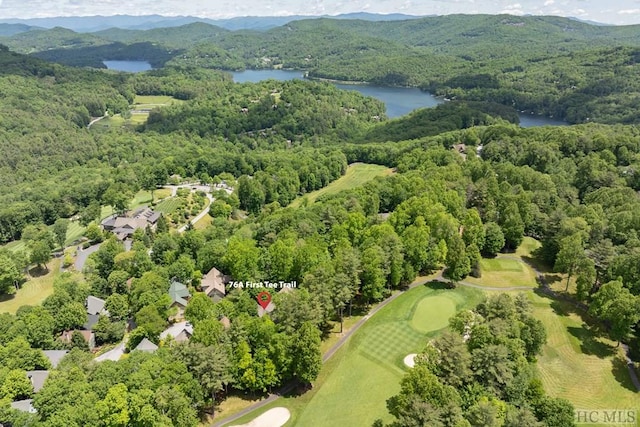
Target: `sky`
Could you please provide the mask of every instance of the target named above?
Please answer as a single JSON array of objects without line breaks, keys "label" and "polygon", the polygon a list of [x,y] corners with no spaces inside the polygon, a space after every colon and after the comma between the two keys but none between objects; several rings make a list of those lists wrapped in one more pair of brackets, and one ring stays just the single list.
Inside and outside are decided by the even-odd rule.
[{"label": "sky", "polygon": [[414,15],[440,15],[456,13],[486,13],[490,14],[505,13],[516,15],[554,15],[570,17],[617,25],[640,24],[640,0],[308,0],[304,1],[298,0],[0,0],[0,19],[19,18],[33,18],[63,16],[112,15],[120,14],[137,15],[159,14],[169,16],[186,15],[213,18],[226,18],[240,16],[332,15],[354,12],[389,13],[402,13]]}]

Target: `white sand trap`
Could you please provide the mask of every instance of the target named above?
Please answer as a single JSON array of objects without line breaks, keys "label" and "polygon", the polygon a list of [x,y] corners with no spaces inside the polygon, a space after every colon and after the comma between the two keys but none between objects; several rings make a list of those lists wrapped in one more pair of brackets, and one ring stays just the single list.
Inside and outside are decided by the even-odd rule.
[{"label": "white sand trap", "polygon": [[418,355],[416,354],[408,354],[404,359],[404,364],[409,367],[412,368],[415,366],[415,357]]},{"label": "white sand trap", "polygon": [[290,416],[290,412],[287,408],[281,407],[278,407],[270,409],[250,422],[242,425],[232,426],[233,427],[281,427],[289,420]]}]

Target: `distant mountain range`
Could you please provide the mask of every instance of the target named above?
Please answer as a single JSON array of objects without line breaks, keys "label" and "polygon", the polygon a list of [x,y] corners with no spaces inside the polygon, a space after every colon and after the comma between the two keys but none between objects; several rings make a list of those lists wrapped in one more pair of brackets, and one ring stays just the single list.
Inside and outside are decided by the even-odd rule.
[{"label": "distant mountain range", "polygon": [[233,31],[242,29],[257,30],[266,30],[284,25],[290,22],[299,20],[326,17],[337,19],[357,19],[369,21],[395,21],[421,18],[420,16],[400,14],[375,14],[362,12],[338,15],[334,16],[317,16],[297,15],[264,17],[254,16],[223,19],[211,19],[188,16],[169,17],[158,15],[133,16],[129,15],[70,17],[41,18],[25,19],[0,19],[0,36],[9,36],[38,27],[48,29],[56,27],[60,27],[83,33],[99,31],[114,28],[137,30],[145,30],[158,28],[177,27],[196,22],[203,22]]}]

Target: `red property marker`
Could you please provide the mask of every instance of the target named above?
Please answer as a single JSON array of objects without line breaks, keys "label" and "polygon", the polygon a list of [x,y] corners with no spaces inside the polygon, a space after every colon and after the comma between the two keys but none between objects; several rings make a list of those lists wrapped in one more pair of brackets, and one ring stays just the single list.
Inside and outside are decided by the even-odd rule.
[{"label": "red property marker", "polygon": [[266,308],[269,304],[270,303],[272,298],[270,294],[266,291],[263,291],[258,294],[256,298],[258,303],[262,308],[266,310]]}]

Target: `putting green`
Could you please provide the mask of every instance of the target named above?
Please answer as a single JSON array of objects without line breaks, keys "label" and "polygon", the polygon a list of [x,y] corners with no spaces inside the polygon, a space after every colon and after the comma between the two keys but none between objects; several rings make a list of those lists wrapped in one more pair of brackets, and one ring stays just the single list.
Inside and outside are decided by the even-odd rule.
[{"label": "putting green", "polygon": [[424,298],[417,304],[411,320],[411,325],[415,330],[423,333],[427,333],[444,328],[448,325],[448,321],[456,312],[456,303],[450,297],[437,295]]}]

